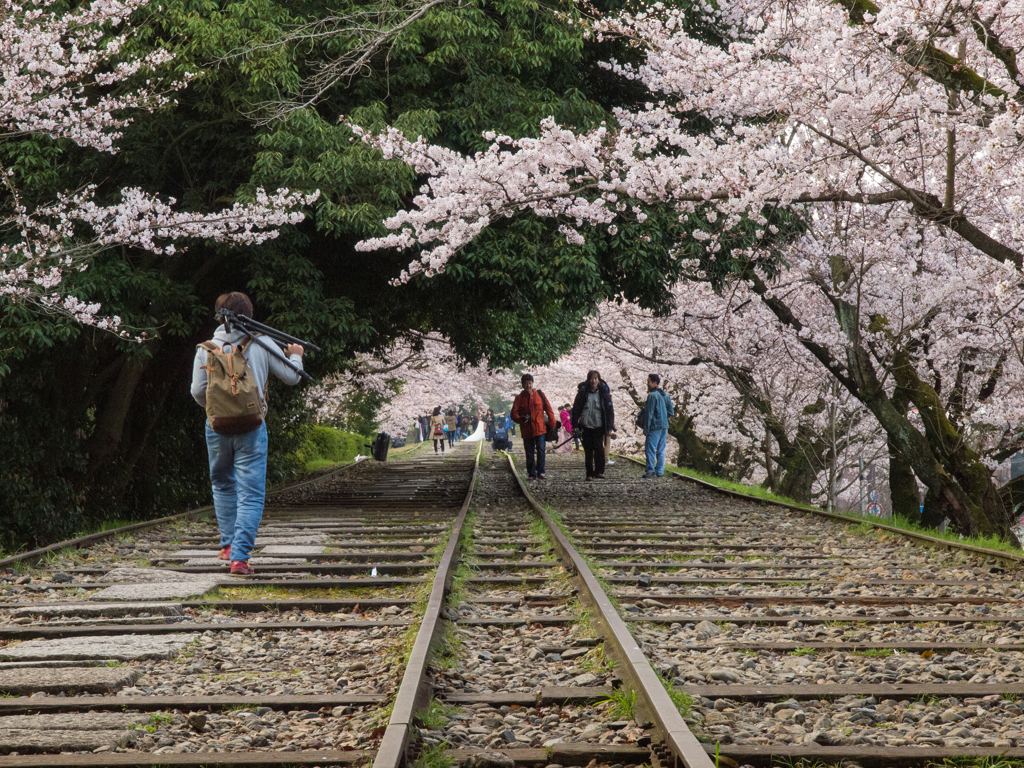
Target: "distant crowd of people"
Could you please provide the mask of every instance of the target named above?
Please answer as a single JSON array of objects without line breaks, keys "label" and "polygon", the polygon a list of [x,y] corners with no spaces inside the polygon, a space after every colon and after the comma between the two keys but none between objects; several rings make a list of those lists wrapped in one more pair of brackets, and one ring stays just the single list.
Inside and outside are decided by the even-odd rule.
[{"label": "distant crowd of people", "polygon": [[[567,403],[561,407],[557,418],[547,397],[542,390],[536,388],[533,376],[527,373],[521,377],[522,390],[514,402],[510,414],[512,421],[520,425],[524,444],[528,482],[545,479],[546,452],[568,452],[583,445],[586,481],[603,479],[606,466],[615,463],[609,459],[611,440],[616,437],[614,408],[610,388],[597,370],[591,370],[579,385],[572,406]],[[648,396],[644,407],[637,418],[637,426],[642,427],[646,440],[646,459],[645,478],[661,477],[664,473],[668,423],[668,417],[675,414],[671,399],[660,385],[660,375],[651,373],[647,379]],[[560,430],[564,436],[559,442]]]},{"label": "distant crowd of people", "polygon": [[[441,407],[435,407],[430,415],[420,416],[417,421],[420,441],[433,440],[435,453],[444,453],[446,443],[450,447],[476,432],[482,421],[484,426],[484,438],[498,447],[507,448],[518,424],[524,447],[528,482],[546,479],[546,454],[583,450],[587,481],[603,479],[606,467],[614,463],[609,457],[611,440],[616,437],[614,406],[610,388],[597,370],[590,370],[585,381],[579,384],[572,404],[566,403],[560,407],[557,416],[545,393],[537,388],[532,374],[524,374],[521,378],[522,391],[516,397],[509,412],[496,414],[490,408],[470,416],[451,409],[444,413]],[[663,477],[669,417],[675,414],[672,400],[662,387],[659,374],[650,373],[647,380],[648,397],[636,421],[645,436],[646,464],[644,478]]]},{"label": "distant crowd of people", "polygon": [[[464,440],[476,432],[482,422],[484,426],[484,438],[491,442],[500,436],[503,440],[515,433],[514,424],[505,413],[495,414],[490,408],[485,411],[481,409],[471,415],[452,409],[445,411],[439,406],[433,409],[432,413],[418,417],[416,424],[417,436],[419,441],[433,440],[435,453],[444,453],[446,443],[450,449],[456,442]],[[504,435],[500,434],[501,430],[505,431]]]}]

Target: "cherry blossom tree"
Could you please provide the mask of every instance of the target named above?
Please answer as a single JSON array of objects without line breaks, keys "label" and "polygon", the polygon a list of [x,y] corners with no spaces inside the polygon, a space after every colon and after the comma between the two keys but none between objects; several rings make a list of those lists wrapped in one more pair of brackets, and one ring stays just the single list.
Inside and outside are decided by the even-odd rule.
[{"label": "cherry blossom tree", "polygon": [[838,387],[827,371],[822,371],[802,346],[789,337],[741,284],[723,294],[704,282],[680,282],[673,290],[678,312],[662,318],[631,304],[606,304],[584,332],[615,357],[628,396],[640,406],[646,396],[646,373],[657,372],[666,381],[665,388],[675,399],[677,414],[670,424],[670,433],[679,442],[679,464],[710,473],[760,481],[774,492],[808,503],[818,491],[834,506],[836,501],[835,469],[840,462],[839,473],[864,446],[878,444],[880,429],[861,404]]},{"label": "cherry blossom tree", "polygon": [[376,417],[382,429],[394,435],[404,435],[412,426],[418,416],[428,414],[435,408],[486,408],[487,399],[496,395],[510,400],[518,390],[518,382],[515,376],[506,372],[488,371],[485,363],[471,366],[454,352],[450,343],[438,334],[409,333],[378,353],[359,355],[344,372],[325,379],[307,391],[306,404],[315,419],[321,423],[334,422],[360,393],[373,392],[385,401]]},{"label": "cherry blossom tree", "polygon": [[[157,76],[156,69],[170,61],[170,53],[159,49],[145,56],[123,56],[130,15],[144,6],[146,0],[96,0],[67,11],[48,0],[30,4],[0,0],[0,136],[11,138],[42,135],[102,152],[116,152],[116,143],[134,110],[154,110],[173,103],[172,92],[185,86],[190,76],[171,82]],[[67,192],[46,204],[28,203],[14,168],[0,168],[7,201],[0,222],[7,241],[0,246],[0,299],[33,304],[47,312],[67,315],[81,322],[112,330],[120,325],[117,317],[100,317],[100,305],[83,301],[65,291],[65,278],[73,271],[86,269],[95,255],[114,246],[127,246],[161,254],[175,253],[175,240],[200,239],[237,244],[256,244],[276,236],[278,227],[303,220],[299,207],[312,202],[317,197],[285,190],[269,193],[259,189],[251,200],[208,214],[174,210],[175,199],[163,200],[138,188],[122,189],[113,204],[100,203],[95,184]]]},{"label": "cherry blossom tree", "polygon": [[[709,280],[729,246],[736,278],[819,367],[869,411],[885,432],[902,487],[915,477],[926,485],[928,519],[950,518],[961,532],[1006,534],[1013,517],[993,484],[989,465],[1002,453],[1014,450],[1019,400],[1015,355],[1016,287],[1024,261],[1024,93],[1015,55],[1024,41],[1024,6],[1019,2],[893,2],[802,0],[780,6],[763,0],[732,0],[690,12],[654,4],[643,12],[594,22],[594,35],[627,37],[643,54],[640,64],[607,62],[606,67],[649,88],[653,98],[644,107],[616,109],[615,122],[581,134],[545,120],[536,138],[493,136],[491,149],[469,157],[391,131],[363,138],[416,169],[426,180],[412,206],[385,222],[393,234],[362,243],[362,248],[419,248],[417,257],[399,278],[443,270],[448,260],[492,222],[525,212],[559,219],[569,242],[582,242],[589,227],[614,235],[623,222],[643,219],[645,205],[672,206],[684,218],[698,212],[713,226],[688,233],[700,245],[692,277]],[[785,217],[799,221],[808,234],[781,255],[799,268],[776,279],[770,268],[781,257],[776,236]],[[744,253],[731,245],[752,223],[756,240]]]}]

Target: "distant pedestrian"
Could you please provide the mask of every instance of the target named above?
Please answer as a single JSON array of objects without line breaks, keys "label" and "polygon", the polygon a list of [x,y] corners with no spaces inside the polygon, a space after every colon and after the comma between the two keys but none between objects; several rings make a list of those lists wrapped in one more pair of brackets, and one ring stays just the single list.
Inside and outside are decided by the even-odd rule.
[{"label": "distant pedestrian", "polygon": [[614,412],[609,387],[596,370],[590,370],[587,376],[587,380],[579,384],[577,393],[572,408],[571,420],[573,428],[582,431],[582,443],[585,455],[586,480],[603,479],[606,461],[604,437],[614,432]]},{"label": "distant pedestrian", "polygon": [[485,416],[486,432],[486,440],[490,441],[494,439],[495,425],[495,416],[492,410],[488,409]]},{"label": "distant pedestrian", "polygon": [[564,404],[559,411],[559,418],[563,432],[561,442],[556,451],[558,453],[567,453],[573,451],[575,442],[578,439],[575,434],[571,424],[571,406],[568,404]]},{"label": "distant pedestrian", "polygon": [[566,427],[571,435],[573,443],[573,450],[577,451],[581,450],[581,446],[582,430],[572,428],[571,404],[567,403],[562,406],[562,417],[563,423]]},{"label": "distant pedestrian", "polygon": [[556,420],[556,425],[558,429],[558,433],[555,440],[548,446],[548,451],[553,453],[562,454],[573,452],[572,443],[571,415],[563,408],[558,410],[558,417]]},{"label": "distant pedestrian", "polygon": [[457,423],[457,417],[454,410],[449,410],[446,416],[447,436],[449,448],[453,447],[455,440],[456,440],[458,428]]},{"label": "distant pedestrian", "polygon": [[434,447],[435,454],[437,454],[440,443],[440,453],[444,455],[445,443],[445,432],[446,422],[445,418],[441,413],[441,407],[435,407],[431,416],[429,428]]},{"label": "distant pedestrian", "polygon": [[521,426],[521,431],[526,457],[526,468],[529,481],[546,478],[545,469],[545,437],[549,424],[553,426],[556,417],[552,408],[543,392],[534,388],[534,380],[531,374],[524,374],[521,378],[523,390],[515,399],[511,413],[512,420]]},{"label": "distant pedestrian", "polygon": [[[194,360],[191,393],[196,402],[208,411],[205,432],[215,513],[219,529],[221,550],[217,558],[230,561],[231,574],[252,575],[255,571],[248,562],[264,509],[268,444],[265,416],[267,408],[266,389],[270,373],[288,385],[299,384],[300,376],[286,361],[301,370],[304,348],[292,343],[282,352],[275,343],[264,347],[254,343],[252,338],[235,326],[229,333],[223,323],[215,331],[212,341],[199,345]],[[253,317],[253,305],[248,296],[238,291],[220,295],[215,304],[216,311],[229,310],[240,316]],[[242,393],[250,383],[256,384],[252,399],[241,404],[252,409],[239,416],[220,418],[216,412],[226,404],[237,400],[236,385]]]},{"label": "distant pedestrian", "polygon": [[648,396],[641,417],[641,425],[645,438],[646,470],[643,478],[663,477],[665,469],[665,456],[668,428],[668,418],[674,415],[674,406],[670,396],[660,387],[660,374],[650,373],[647,380]]}]

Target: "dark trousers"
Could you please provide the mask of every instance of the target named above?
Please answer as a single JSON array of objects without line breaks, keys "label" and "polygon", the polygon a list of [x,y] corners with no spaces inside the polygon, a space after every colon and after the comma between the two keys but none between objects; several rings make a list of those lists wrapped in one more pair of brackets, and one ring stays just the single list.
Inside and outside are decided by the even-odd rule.
[{"label": "dark trousers", "polygon": [[444,453],[445,445],[445,437],[435,438],[433,440],[434,450],[437,454],[439,443],[441,453]]},{"label": "dark trousers", "polygon": [[606,458],[604,447],[604,427],[597,428],[582,428],[582,442],[585,455],[586,477],[594,477],[604,474]]},{"label": "dark trousers", "polygon": [[453,447],[455,440],[456,436],[456,432],[453,430],[449,430],[447,436],[449,447]]},{"label": "dark trousers", "polygon": [[540,474],[545,474],[545,433],[535,437],[523,438],[524,447],[526,458],[526,467],[528,476],[535,478]]}]

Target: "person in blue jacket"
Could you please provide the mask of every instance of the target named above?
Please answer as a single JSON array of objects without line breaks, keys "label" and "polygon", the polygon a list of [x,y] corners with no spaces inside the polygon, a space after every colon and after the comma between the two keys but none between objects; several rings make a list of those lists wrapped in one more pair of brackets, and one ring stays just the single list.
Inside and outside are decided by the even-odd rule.
[{"label": "person in blue jacket", "polygon": [[645,436],[646,469],[643,477],[647,479],[663,476],[665,468],[665,457],[668,428],[668,418],[674,415],[674,407],[671,398],[660,385],[660,376],[656,373],[650,373],[647,380],[648,396],[643,411],[640,425]]}]

